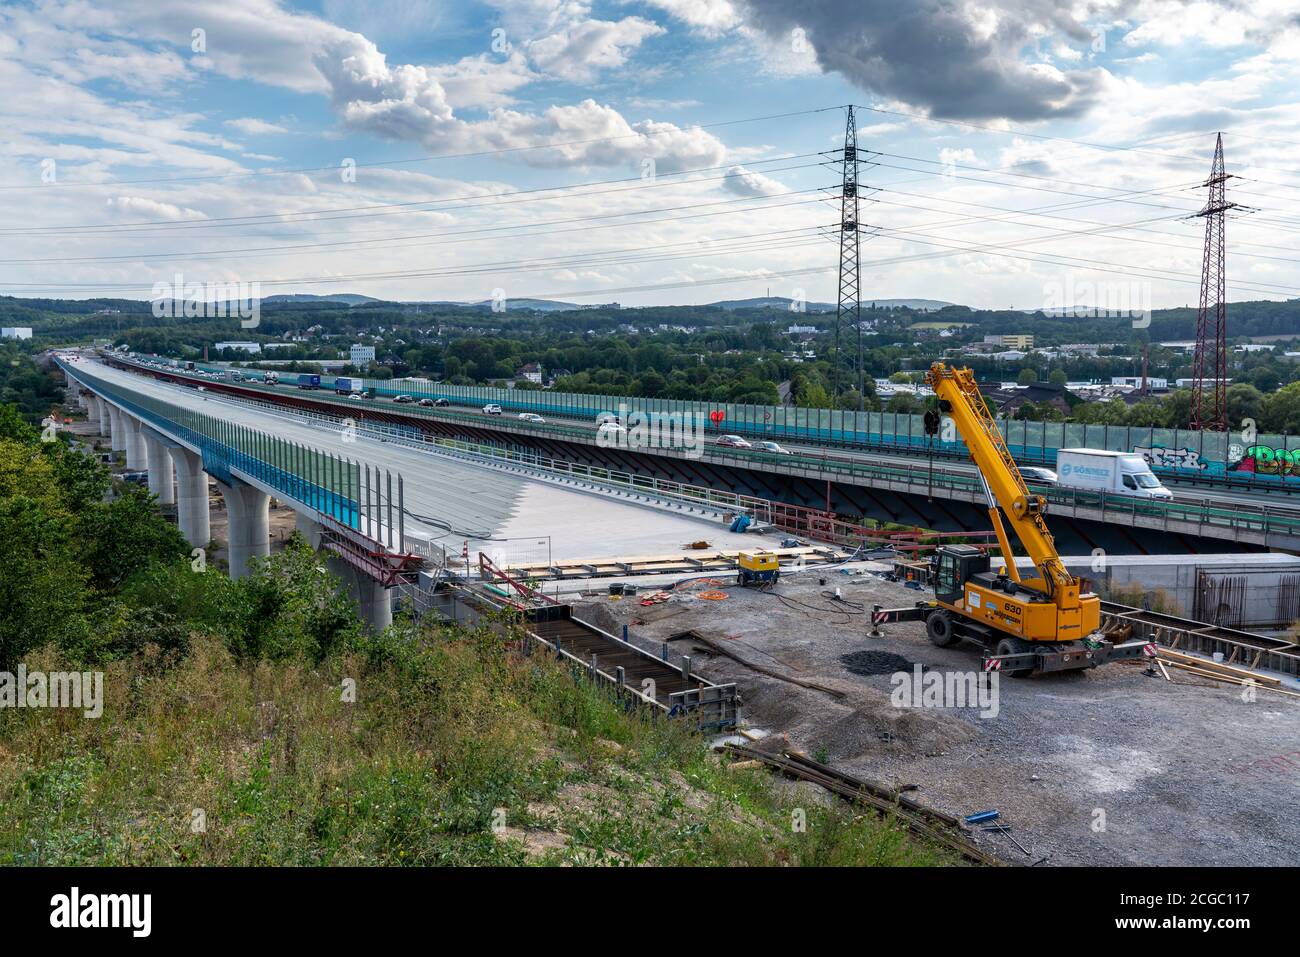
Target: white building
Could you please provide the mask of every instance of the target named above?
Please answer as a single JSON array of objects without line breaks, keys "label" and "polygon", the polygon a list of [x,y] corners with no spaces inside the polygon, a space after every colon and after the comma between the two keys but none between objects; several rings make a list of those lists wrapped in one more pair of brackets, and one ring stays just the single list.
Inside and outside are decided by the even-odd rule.
[{"label": "white building", "polygon": [[368,365],[375,361],[376,353],[374,346],[367,346],[355,344],[350,347],[349,358],[352,365],[360,367]]},{"label": "white building", "polygon": [[818,327],[811,325],[805,325],[791,324],[787,330],[787,335],[792,335],[815,334],[818,332]]},{"label": "white building", "polygon": [[[1142,384],[1142,376],[1112,376],[1111,381],[1111,386],[1123,386],[1131,388],[1140,388]],[[1150,389],[1159,391],[1168,390],[1168,378],[1152,377],[1147,377],[1147,384]]]},{"label": "white building", "polygon": [[4,327],[0,329],[0,338],[15,339],[23,340],[32,338],[33,331],[31,327]]},{"label": "white building", "polygon": [[214,349],[218,350],[229,349],[244,351],[253,354],[259,354],[261,351],[261,346],[258,342],[236,341],[228,341],[214,343]]}]

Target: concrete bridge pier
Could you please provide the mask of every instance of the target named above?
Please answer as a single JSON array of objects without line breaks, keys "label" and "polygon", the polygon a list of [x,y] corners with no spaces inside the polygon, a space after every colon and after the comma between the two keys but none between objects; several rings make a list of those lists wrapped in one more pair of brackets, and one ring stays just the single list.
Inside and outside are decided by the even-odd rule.
[{"label": "concrete bridge pier", "polygon": [[126,436],[124,420],[125,415],[117,407],[109,404],[110,430],[110,446],[113,451],[126,451]]},{"label": "concrete bridge pier", "polygon": [[[336,555],[326,556],[327,569],[338,577],[346,588],[350,597],[358,603],[359,616],[372,633],[378,633],[392,624],[392,596],[390,590]],[[313,549],[319,549],[322,535],[322,525],[308,513],[298,512],[296,518],[296,529]]]},{"label": "concrete bridge pier", "polygon": [[373,634],[380,632],[393,623],[391,590],[358,570],[340,558],[331,554],[326,563],[330,571],[339,577],[346,587],[350,596],[358,603],[359,616]]},{"label": "concrete bridge pier", "polygon": [[140,420],[123,410],[121,417],[124,425],[126,462],[128,468],[135,470],[142,470],[147,468],[147,454]]},{"label": "concrete bridge pier", "polygon": [[157,498],[160,505],[171,505],[175,503],[174,483],[172,457],[167,446],[145,430],[143,437],[145,445],[148,474],[148,485],[150,490]]},{"label": "concrete bridge pier", "polygon": [[217,480],[217,484],[226,502],[228,518],[229,571],[231,578],[238,579],[246,576],[250,572],[249,563],[252,558],[264,558],[270,555],[269,532],[269,494],[236,479],[233,485]]},{"label": "concrete bridge pier", "polygon": [[320,548],[322,532],[322,525],[305,512],[296,512],[296,530],[314,551]]},{"label": "concrete bridge pier", "polygon": [[183,447],[172,448],[170,455],[176,470],[176,494],[178,525],[182,533],[191,546],[206,548],[211,540],[208,486],[208,476],[203,469],[202,456]]},{"label": "concrete bridge pier", "polygon": [[107,437],[111,435],[111,424],[108,403],[96,395],[93,400],[94,403],[92,409],[93,420],[97,426],[98,436]]}]

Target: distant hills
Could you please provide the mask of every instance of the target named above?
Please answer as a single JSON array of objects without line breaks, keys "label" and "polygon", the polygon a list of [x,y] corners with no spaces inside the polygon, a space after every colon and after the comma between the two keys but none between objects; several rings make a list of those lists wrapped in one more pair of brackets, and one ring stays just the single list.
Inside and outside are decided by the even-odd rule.
[{"label": "distant hills", "polygon": [[[384,300],[359,294],[337,293],[324,295],[308,294],[281,294],[265,297],[260,301],[265,305],[281,304],[335,303],[350,305],[386,304],[468,309],[492,309],[492,300],[465,302],[446,300],[422,300],[400,301]],[[607,307],[612,304],[585,304],[534,298],[506,298],[508,308],[512,310],[526,309],[541,312],[577,311]],[[726,300],[703,304],[700,308],[718,308],[729,311],[772,309],[789,311],[793,300],[787,297],[758,297],[738,300]],[[936,311],[954,304],[940,300],[897,298],[863,301],[861,306],[866,309],[874,305],[880,308],[908,308],[918,311]],[[836,304],[827,302],[806,302],[801,311],[811,313],[835,312]]]},{"label": "distant hills", "polygon": [[[491,310],[493,300],[470,302],[446,300],[389,300],[353,293],[311,294],[309,293],[267,295],[260,300],[262,305],[289,305],[334,304],[353,306],[382,305],[441,307],[448,309]],[[791,310],[792,298],[768,296],[734,300],[723,300],[685,308],[719,308],[727,311],[764,310],[800,311],[810,313],[835,312],[836,304],[828,302],[805,302],[800,310]],[[508,309],[544,312],[579,311],[618,307],[612,303],[579,304],[565,301],[531,298],[506,298]],[[939,300],[903,298],[863,300],[862,308],[906,308],[918,311],[936,311],[955,304]],[[141,302],[137,300],[85,300],[86,304],[127,306]],[[43,300],[27,300],[33,305],[47,305],[55,302],[74,303],[78,300]],[[657,307],[625,307],[632,309]]]},{"label": "distant hills", "polygon": [[383,301],[372,297],[358,294],[339,293],[341,294],[318,295],[314,294],[281,294],[265,297],[261,300],[263,304],[278,303],[296,303],[329,302],[353,305]]},{"label": "distant hills", "polygon": [[[732,311],[751,309],[789,309],[793,300],[785,297],[760,297],[751,299],[719,301],[706,305]],[[864,310],[874,305],[880,308],[908,308],[918,311],[936,311],[955,304],[943,301],[926,299],[888,299],[868,300],[864,299],[861,304]],[[821,302],[806,302],[802,311],[813,313],[835,312],[836,307],[835,303]]]}]

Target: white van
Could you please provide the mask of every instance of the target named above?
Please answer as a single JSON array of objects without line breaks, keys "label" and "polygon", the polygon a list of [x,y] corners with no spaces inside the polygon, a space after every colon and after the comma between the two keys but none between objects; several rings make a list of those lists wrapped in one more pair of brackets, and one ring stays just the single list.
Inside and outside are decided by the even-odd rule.
[{"label": "white van", "polygon": [[1140,454],[1088,449],[1060,449],[1057,458],[1057,487],[1103,492],[1134,497],[1165,500],[1172,499],[1172,492],[1166,488],[1152,472],[1144,457]]}]

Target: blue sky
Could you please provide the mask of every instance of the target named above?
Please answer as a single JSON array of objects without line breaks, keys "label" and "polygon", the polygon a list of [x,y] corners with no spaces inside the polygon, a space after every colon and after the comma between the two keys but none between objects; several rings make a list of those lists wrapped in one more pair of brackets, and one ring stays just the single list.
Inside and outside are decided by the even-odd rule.
[{"label": "blue sky", "polygon": [[1254,209],[1229,223],[1230,299],[1300,297],[1295,236],[1300,224],[1300,0],[1083,0],[1067,8],[1045,0],[887,2],[882,0],[651,0],[647,2],[389,0],[101,2],[51,1],[0,5],[0,118],[8,179],[0,191],[0,293],[146,298],[157,282],[261,282],[261,293],[349,291],[402,299],[556,298],[646,305],[772,295],[835,298],[835,168],[825,164],[843,134],[843,104],[856,103],[864,164],[864,294],[876,297],[930,297],[985,307],[1106,304],[1106,297],[1137,296],[1157,307],[1196,301],[1204,191],[1216,131],[1223,130],[1233,199]]}]

